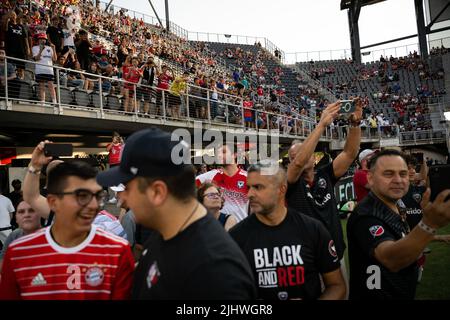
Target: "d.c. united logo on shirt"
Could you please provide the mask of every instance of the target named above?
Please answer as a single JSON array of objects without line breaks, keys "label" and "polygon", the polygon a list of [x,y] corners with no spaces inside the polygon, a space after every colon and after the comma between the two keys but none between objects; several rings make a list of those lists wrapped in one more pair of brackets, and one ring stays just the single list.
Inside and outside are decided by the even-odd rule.
[{"label": "d.c. united logo on shirt", "polygon": [[159,279],[160,273],[157,263],[158,262],[154,262],[149,269],[149,271],[147,277],[147,285],[149,289],[157,283]]},{"label": "d.c. united logo on shirt", "polygon": [[374,226],[373,226],[369,228],[369,230],[373,237],[377,237],[382,235],[384,232],[384,228],[382,226],[378,225]]}]

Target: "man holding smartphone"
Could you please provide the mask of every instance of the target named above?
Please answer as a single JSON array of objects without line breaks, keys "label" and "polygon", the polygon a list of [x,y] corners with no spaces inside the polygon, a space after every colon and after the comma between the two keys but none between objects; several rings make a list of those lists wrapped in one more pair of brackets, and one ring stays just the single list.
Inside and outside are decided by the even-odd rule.
[{"label": "man holding smartphone", "polygon": [[349,118],[350,124],[349,133],[343,151],[330,163],[318,169],[315,168],[315,159],[314,152],[321,136],[329,125],[338,117],[341,109],[341,100],[331,104],[323,110],[321,118],[317,126],[303,143],[293,145],[289,151],[290,162],[287,173],[288,183],[288,190],[286,197],[288,206],[321,222],[329,232],[334,242],[338,257],[341,262],[342,273],[346,279],[345,263],[343,259],[345,248],[344,238],[337,210],[337,204],[334,193],[334,186],[337,182],[346,172],[357,156],[359,151],[361,135],[360,123],[362,116],[362,104],[357,98],[355,111]]}]

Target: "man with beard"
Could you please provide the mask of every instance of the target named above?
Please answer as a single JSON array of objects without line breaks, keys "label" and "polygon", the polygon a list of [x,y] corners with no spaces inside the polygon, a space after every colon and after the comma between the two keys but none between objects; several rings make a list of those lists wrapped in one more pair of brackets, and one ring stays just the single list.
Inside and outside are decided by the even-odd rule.
[{"label": "man with beard", "polygon": [[[252,214],[230,230],[230,234],[241,248],[251,265],[258,289],[258,299],[303,299],[307,300],[318,299],[326,299],[333,300],[346,298],[346,286],[340,270],[340,265],[337,253],[330,235],[323,225],[316,220],[286,207],[285,198],[287,187],[286,172],[276,163],[252,165],[249,169],[247,182],[249,202]],[[326,289],[321,290],[321,279]]]},{"label": "man with beard", "polygon": [[102,186],[116,186],[122,183],[126,187],[120,196],[133,211],[137,223],[156,232],[150,236],[137,266],[133,286],[132,298],[157,300],[210,299],[218,300],[231,299],[255,299],[254,281],[248,263],[236,244],[214,218],[207,214],[206,209],[196,200],[195,175],[193,166],[173,157],[181,152],[185,155],[190,155],[189,145],[184,141],[179,142],[179,138],[156,128],[136,132],[128,138],[124,148],[120,165],[98,175],[97,179]]},{"label": "man with beard", "polygon": [[104,201],[105,193],[95,180],[97,171],[86,163],[73,161],[59,164],[50,171],[48,179],[48,194],[47,199],[49,206],[55,213],[55,220],[53,225],[26,236],[10,244],[4,258],[0,286],[0,299],[14,300],[21,299],[83,300],[124,299],[129,298],[134,261],[128,241],[93,226],[92,223]]}]

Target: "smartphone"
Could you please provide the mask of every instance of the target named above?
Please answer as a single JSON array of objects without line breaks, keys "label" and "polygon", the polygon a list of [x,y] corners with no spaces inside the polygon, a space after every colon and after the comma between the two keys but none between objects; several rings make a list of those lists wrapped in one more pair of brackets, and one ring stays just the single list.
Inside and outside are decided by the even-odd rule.
[{"label": "smartphone", "polygon": [[73,150],[73,146],[70,144],[60,144],[47,143],[44,147],[44,155],[47,157],[55,157],[68,156],[72,156]]},{"label": "smartphone", "polygon": [[[441,193],[443,190],[450,189],[450,165],[433,165],[435,166],[430,166],[429,171],[429,179],[431,191],[430,201],[434,201],[439,193]],[[446,201],[450,200],[450,196],[446,198]]]},{"label": "smartphone", "polygon": [[350,114],[354,112],[355,112],[356,108],[355,100],[341,100],[341,106],[339,112],[339,114]]},{"label": "smartphone", "polygon": [[418,165],[421,165],[423,163],[424,155],[423,153],[414,153],[413,155],[416,160]]}]

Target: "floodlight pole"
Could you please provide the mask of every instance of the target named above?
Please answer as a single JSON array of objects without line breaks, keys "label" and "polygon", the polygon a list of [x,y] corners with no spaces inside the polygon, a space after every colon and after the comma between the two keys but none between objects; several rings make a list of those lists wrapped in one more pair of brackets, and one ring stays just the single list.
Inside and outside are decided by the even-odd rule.
[{"label": "floodlight pole", "polygon": [[107,5],[105,9],[105,12],[107,12],[108,8],[109,8],[113,1],[114,0],[110,0],[110,1]]},{"label": "floodlight pole", "polygon": [[148,0],[149,3],[159,23],[162,28],[164,28],[163,24],[162,24],[161,20],[158,15],[153,5],[151,0]]},{"label": "floodlight pole", "polygon": [[348,16],[350,36],[351,44],[352,60],[357,63],[361,63],[361,50],[359,32],[359,27],[358,22],[360,14],[361,8],[361,2],[358,0],[352,0],[350,6],[348,10]]},{"label": "floodlight pole", "polygon": [[170,26],[169,11],[169,7],[168,0],[165,0],[165,6],[166,22],[166,30],[168,34],[170,31]]},{"label": "floodlight pole", "polygon": [[429,54],[428,52],[427,35],[427,29],[425,25],[424,15],[423,2],[422,0],[414,0],[415,6],[417,25],[418,36],[420,53],[422,59],[427,59]]}]

